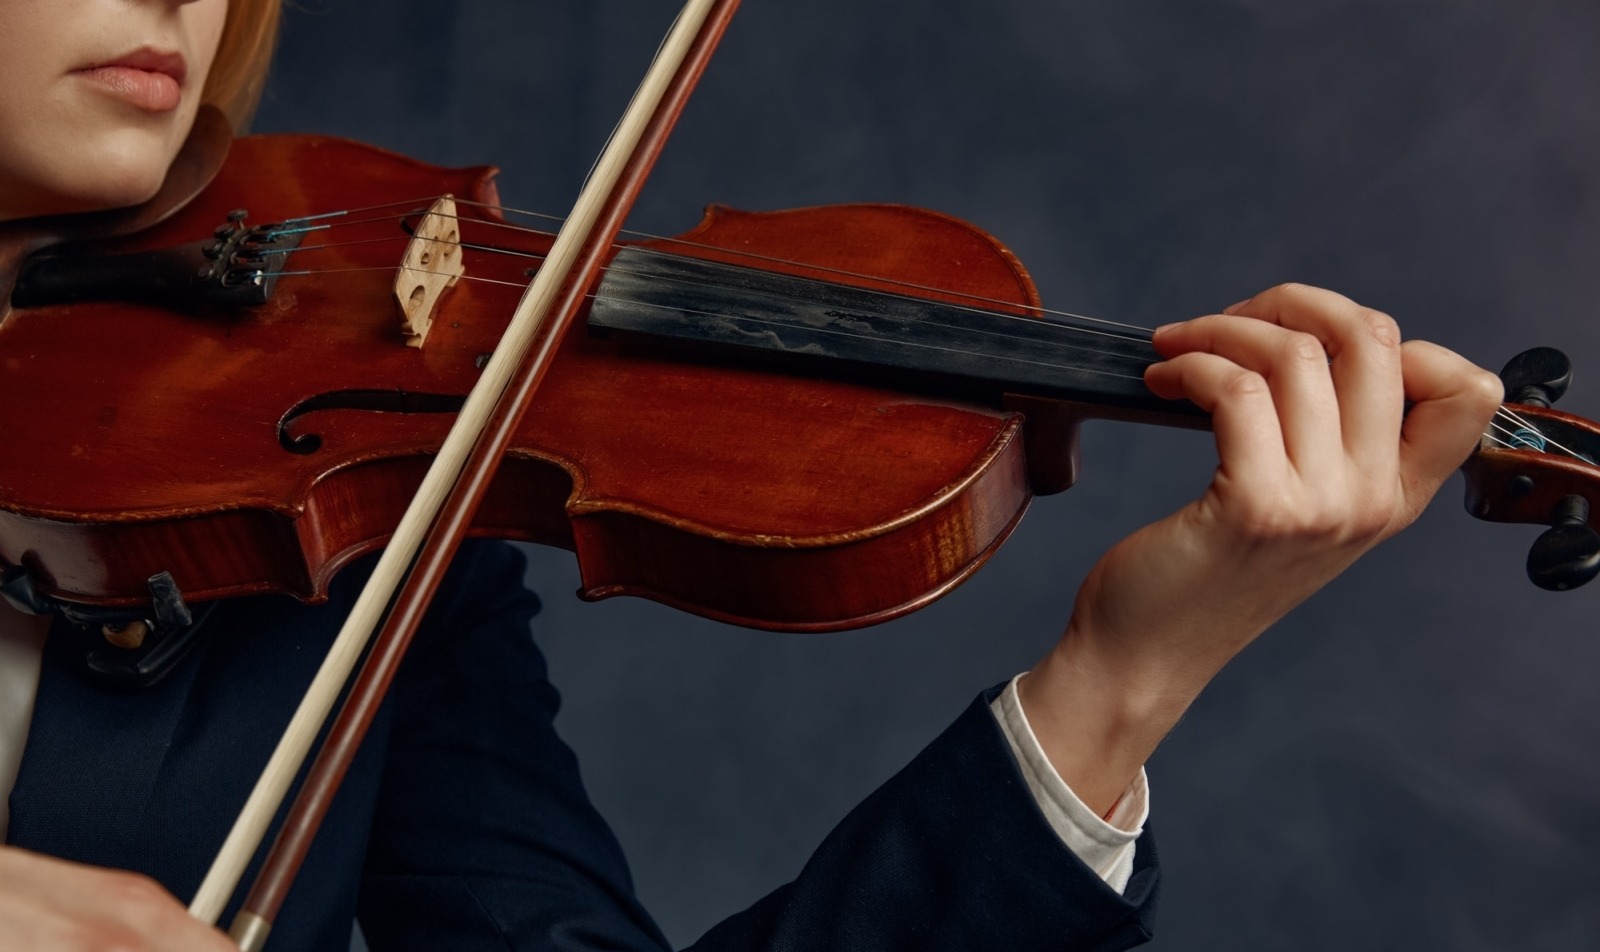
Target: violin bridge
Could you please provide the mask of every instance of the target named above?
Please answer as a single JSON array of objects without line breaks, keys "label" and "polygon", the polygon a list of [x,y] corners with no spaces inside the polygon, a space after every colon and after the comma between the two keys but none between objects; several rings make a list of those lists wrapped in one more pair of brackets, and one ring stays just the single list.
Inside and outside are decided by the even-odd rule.
[{"label": "violin bridge", "polygon": [[436,200],[418,222],[396,275],[394,293],[402,321],[401,329],[408,346],[421,348],[431,325],[434,310],[444,291],[455,284],[464,271],[456,207],[451,195]]}]

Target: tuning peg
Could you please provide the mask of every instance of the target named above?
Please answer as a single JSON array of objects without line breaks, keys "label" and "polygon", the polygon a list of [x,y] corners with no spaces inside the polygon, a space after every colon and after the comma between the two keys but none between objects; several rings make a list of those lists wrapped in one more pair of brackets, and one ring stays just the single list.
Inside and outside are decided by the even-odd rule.
[{"label": "tuning peg", "polygon": [[1548,347],[1538,347],[1523,352],[1512,358],[1498,374],[1504,383],[1507,403],[1524,404],[1549,407],[1565,393],[1571,381],[1572,367],[1570,359],[1561,351]]},{"label": "tuning peg", "polygon": [[1582,496],[1566,496],[1557,507],[1556,522],[1535,541],[1529,552],[1527,563],[1528,576],[1535,585],[1548,590],[1563,591],[1583,585],[1600,573],[1600,536],[1588,524],[1589,504]]}]

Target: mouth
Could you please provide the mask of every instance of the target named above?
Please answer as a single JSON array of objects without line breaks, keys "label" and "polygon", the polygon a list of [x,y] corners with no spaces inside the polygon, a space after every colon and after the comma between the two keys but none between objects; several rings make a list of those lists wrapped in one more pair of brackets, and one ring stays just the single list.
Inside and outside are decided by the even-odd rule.
[{"label": "mouth", "polygon": [[114,96],[141,110],[158,113],[174,111],[181,104],[183,84],[187,74],[187,62],[180,53],[143,48],[106,62],[94,63],[73,72]]}]

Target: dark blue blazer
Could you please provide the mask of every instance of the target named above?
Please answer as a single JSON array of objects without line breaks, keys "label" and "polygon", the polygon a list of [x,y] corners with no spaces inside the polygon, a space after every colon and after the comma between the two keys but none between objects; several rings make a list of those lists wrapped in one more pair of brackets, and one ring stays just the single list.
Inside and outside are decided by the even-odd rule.
[{"label": "dark blue blazer", "polygon": [[[357,915],[372,950],[661,950],[667,943],[635,898],[621,849],[581,786],[575,758],[552,729],[559,700],[528,630],[539,601],[523,586],[523,559],[510,545],[474,542],[458,558],[272,932],[271,951],[345,952]],[[797,879],[718,925],[692,947],[697,950],[1104,950],[1125,948],[1147,940],[1159,874],[1148,835],[1142,840],[1126,896],[1117,895],[1061,845],[1034,805],[990,710],[988,692],[917,758],[846,817],[823,843]],[[48,642],[36,711],[11,806],[10,843],[77,861],[146,872],[186,902],[191,897],[366,573],[342,573],[329,606],[309,607],[278,597],[226,602],[208,623],[203,644],[161,683],[138,693],[110,693],[81,678],[79,650],[58,630]]]}]

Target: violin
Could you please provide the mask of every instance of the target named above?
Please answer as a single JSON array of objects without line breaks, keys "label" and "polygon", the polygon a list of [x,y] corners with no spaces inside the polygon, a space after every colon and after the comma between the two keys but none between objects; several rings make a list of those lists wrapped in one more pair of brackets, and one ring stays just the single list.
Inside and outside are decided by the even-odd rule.
[{"label": "violin", "polygon": [[[967,578],[1006,538],[1033,494],[1064,490],[1074,479],[1076,425],[1097,417],[1202,427],[1196,408],[1154,399],[1137,382],[1153,353],[1137,334],[1075,321],[1041,321],[1038,297],[1016,258],[985,233],[936,213],[888,206],[851,206],[759,215],[714,208],[692,233],[616,250],[588,313],[598,336],[569,332],[475,518],[473,532],[566,546],[576,551],[588,598],[637,593],[716,618],[767,629],[818,630],[869,624],[913,610]],[[165,610],[251,592],[282,591],[316,601],[338,568],[381,544],[488,354],[528,272],[551,247],[548,237],[506,227],[487,170],[447,171],[323,138],[243,139],[215,181],[179,214],[128,239],[31,259],[16,275],[16,292],[0,329],[7,406],[24,394],[60,393],[61,367],[73,367],[74,392],[6,422],[13,444],[40,449],[0,471],[0,556],[13,597],[118,627],[124,613],[155,629]],[[1526,402],[1468,465],[1469,508],[1484,518],[1555,525],[1539,560],[1561,588],[1587,581],[1597,560],[1583,482],[1593,458],[1594,426],[1547,409],[1566,382],[1557,359],[1543,352],[1521,360],[1510,382]],[[434,273],[455,248],[471,270],[438,286],[411,276]],[[454,194],[454,211],[418,201]],[[326,208],[357,207],[328,220]]]},{"label": "violin", "polygon": [[[616,247],[587,314],[589,332],[569,333],[474,521],[472,533],[574,550],[589,599],[635,594],[735,624],[774,630],[829,630],[873,624],[911,611],[960,584],[1003,543],[1034,495],[1063,491],[1076,479],[1076,427],[1091,417],[1204,427],[1199,408],[1149,395],[1139,375],[1156,358],[1145,334],[1079,319],[1040,320],[1040,300],[1022,264],[992,235],[943,214],[902,206],[854,205],[752,214],[714,205],[690,233]],[[310,135],[241,138],[213,183],[177,214],[131,238],[29,261],[0,330],[7,439],[36,450],[0,462],[0,559],[30,597],[70,613],[154,611],[149,578],[169,575],[185,603],[272,591],[320,602],[338,569],[385,542],[552,237],[511,223],[499,212],[492,169],[445,170],[353,142]],[[1530,573],[1549,588],[1573,587],[1595,574],[1585,489],[1599,447],[1595,425],[1548,408],[1570,382],[1570,363],[1543,348],[1520,357],[1503,372],[1513,404],[1467,466],[1468,510],[1485,519],[1561,527],[1530,556]],[[431,328],[418,340],[406,305],[430,295]],[[425,287],[440,262],[467,267],[444,287]],[[427,205],[435,195],[457,196],[447,217],[428,221]],[[327,218],[320,211],[352,197],[359,210]],[[440,241],[415,243],[423,226],[445,230]]]},{"label": "violin", "polygon": [[[590,598],[638,593],[713,617],[761,628],[822,629],[868,624],[914,609],[969,575],[1014,526],[1031,493],[1061,490],[1072,481],[1071,419],[1093,411],[1201,422],[1200,412],[1140,393],[1138,366],[1155,358],[1146,340],[1029,320],[1038,298],[1020,263],[993,238],[952,218],[911,208],[862,205],[753,215],[717,207],[688,235],[619,248],[594,294],[589,333],[569,334],[479,512],[474,532],[573,548]],[[337,568],[383,542],[502,331],[529,272],[549,249],[549,235],[510,226],[498,213],[489,170],[449,171],[335,139],[291,136],[239,140],[214,184],[169,221],[89,258],[36,259],[20,276],[0,345],[9,355],[5,396],[44,392],[67,365],[81,381],[42,412],[16,415],[9,436],[38,450],[3,474],[7,527],[0,553],[48,598],[113,606],[148,602],[147,578],[165,570],[194,602],[271,590],[319,601]],[[425,340],[408,341],[394,281],[407,301],[425,291],[395,259],[418,228],[414,196],[457,195],[441,251],[424,250],[416,269],[452,255],[468,272],[439,294]],[[636,342],[658,315],[681,331],[763,338],[758,361],[693,360]],[[195,285],[191,300],[169,297],[163,271],[188,276],[217,250],[194,247],[194,236],[225,249],[233,275]],[[877,350],[885,372],[955,380],[931,391],[873,383]],[[350,195],[370,210],[323,222],[314,212]],[[1057,404],[1031,415],[1004,407],[1006,393]],[[760,364],[791,354],[815,372],[779,374]],[[96,295],[93,269],[113,271],[104,301],[67,299]],[[236,204],[274,223],[257,225],[229,212]],[[234,304],[239,287],[257,299]]]},{"label": "violin", "polygon": [[[1019,261],[989,234],[945,215],[903,206],[857,205],[754,214],[713,206],[688,234],[616,247],[581,328],[568,334],[475,518],[471,532],[574,550],[589,599],[632,593],[752,628],[822,630],[869,625],[913,610],[961,583],[1000,547],[1034,495],[1065,490],[1076,476],[1076,426],[1091,417],[1204,427],[1202,412],[1143,392],[1138,371],[1155,357],[1147,340],[1082,322],[1040,320],[1038,295]],[[16,409],[32,394],[50,394],[48,406],[6,417],[7,439],[37,450],[0,459],[0,550],[11,594],[26,589],[31,607],[159,631],[167,599],[192,604],[270,590],[318,601],[339,568],[385,542],[551,236],[511,225],[498,209],[491,169],[442,169],[367,146],[310,135],[241,138],[213,183],[175,216],[126,240],[30,259],[0,330],[0,399]],[[1581,585],[1600,569],[1587,495],[1600,435],[1593,424],[1549,408],[1571,379],[1564,357],[1540,348],[1506,368],[1510,407],[1466,465],[1468,509],[1484,519],[1552,525],[1530,553],[1529,574],[1550,589]],[[398,259],[423,231],[443,226],[443,251],[422,242],[423,254],[459,254],[465,273],[437,293],[425,339],[412,347],[405,303],[428,292]],[[207,266],[220,243],[233,276],[174,290],[165,277]],[[454,213],[432,222],[417,196],[456,195]],[[323,220],[316,213],[350,194],[369,209]]]}]

